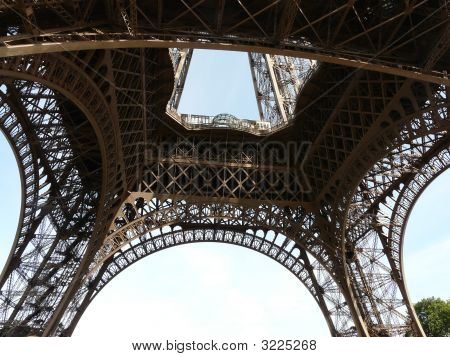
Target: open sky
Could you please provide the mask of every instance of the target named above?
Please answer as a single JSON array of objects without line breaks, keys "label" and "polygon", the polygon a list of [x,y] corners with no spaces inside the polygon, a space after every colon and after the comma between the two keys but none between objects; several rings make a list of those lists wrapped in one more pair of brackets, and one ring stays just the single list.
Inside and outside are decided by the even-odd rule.
[{"label": "open sky", "polygon": [[[97,336],[110,338],[126,335],[143,335],[158,338],[232,338],[245,337],[245,340],[268,338],[295,338],[313,336],[330,336],[319,309],[307,291],[295,277],[279,264],[255,252],[239,247],[210,243],[202,243],[168,249],[143,260],[127,269],[106,286],[88,309],[75,330],[74,336]],[[433,182],[419,200],[411,216],[407,227],[404,253],[406,276],[412,301],[431,296],[450,298],[450,263],[450,230],[448,224],[448,213],[450,172],[446,172]],[[180,112],[213,115],[221,113],[230,113],[242,118],[257,118],[257,108],[246,54],[196,50],[194,54],[184,93],[179,108]],[[15,235],[19,215],[21,195],[19,174],[13,154],[4,137],[0,134],[0,193],[3,203],[0,207],[0,267],[4,265]]]}]

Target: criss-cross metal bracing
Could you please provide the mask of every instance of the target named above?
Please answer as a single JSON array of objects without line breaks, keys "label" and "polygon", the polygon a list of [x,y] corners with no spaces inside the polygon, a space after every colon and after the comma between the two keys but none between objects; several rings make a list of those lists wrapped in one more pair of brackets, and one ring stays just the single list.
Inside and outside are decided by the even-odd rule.
[{"label": "criss-cross metal bracing", "polygon": [[127,3],[119,0],[76,0],[70,3],[59,0],[31,1],[1,1],[0,13],[3,49],[0,46],[0,56],[13,56],[27,54],[106,48],[155,47],[193,47],[233,49],[250,52],[268,52],[288,55],[297,54],[305,58],[355,67],[366,64],[368,69],[381,70],[393,74],[417,76],[422,72],[434,80],[445,80],[446,61],[442,61],[433,69],[437,72],[422,71],[424,56],[436,42],[436,36],[444,39],[438,43],[438,58],[446,52],[448,29],[448,2],[444,0],[403,1],[391,0],[358,2],[353,0],[335,0],[324,3],[302,2],[295,0],[255,0],[251,1],[213,0],[187,0],[159,1],[155,4],[138,0]]},{"label": "criss-cross metal bracing", "polygon": [[[449,166],[449,8],[449,1],[332,1],[320,2],[288,0],[246,1],[181,0],[152,2],[146,1],[0,1],[0,126],[14,150],[21,174],[23,194],[21,216],[14,246],[0,277],[0,335],[70,335],[90,302],[109,281],[135,261],[167,247],[201,241],[229,243],[253,249],[279,262],[293,273],[311,293],[323,313],[332,335],[392,336],[408,334],[424,335],[408,296],[402,264],[402,247],[406,222],[416,200],[431,181]],[[241,120],[228,113],[211,117],[177,111],[194,47],[246,51],[248,55],[259,111],[257,121]]]},{"label": "criss-cross metal bracing", "polygon": [[15,244],[1,277],[2,331],[13,334],[42,333],[42,322],[47,320],[60,300],[86,249],[87,241],[93,232],[96,219],[95,209],[98,204],[101,172],[101,157],[89,124],[78,110],[62,96],[36,82],[12,80],[0,85],[2,128],[13,145],[22,175],[22,182],[24,190],[21,219]]}]

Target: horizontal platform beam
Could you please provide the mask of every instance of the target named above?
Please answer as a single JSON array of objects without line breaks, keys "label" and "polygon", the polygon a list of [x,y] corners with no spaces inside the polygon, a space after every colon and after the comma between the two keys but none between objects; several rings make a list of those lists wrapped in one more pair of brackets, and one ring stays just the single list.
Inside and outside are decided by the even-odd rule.
[{"label": "horizontal platform beam", "polygon": [[8,45],[0,48],[0,57],[12,57],[46,53],[64,52],[101,49],[138,48],[190,48],[233,51],[262,53],[274,55],[281,55],[294,57],[298,57],[360,69],[364,69],[388,74],[401,76],[407,78],[450,86],[450,79],[441,73],[437,72],[430,72],[424,73],[421,69],[402,65],[374,63],[369,60],[347,57],[344,55],[328,53],[314,49],[275,48],[264,46],[237,44],[171,40],[149,39],[115,39],[113,40],[93,40],[58,42],[50,42],[29,44],[13,45]]}]

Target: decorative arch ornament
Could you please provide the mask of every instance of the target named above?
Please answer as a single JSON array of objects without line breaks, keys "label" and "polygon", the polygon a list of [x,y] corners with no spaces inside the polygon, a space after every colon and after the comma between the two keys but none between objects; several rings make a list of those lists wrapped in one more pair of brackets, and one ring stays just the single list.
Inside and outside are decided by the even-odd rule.
[{"label": "decorative arch ornament", "polygon": [[256,251],[274,260],[290,271],[309,290],[322,312],[329,328],[332,336],[345,336],[354,335],[356,331],[352,323],[352,319],[345,300],[335,280],[321,264],[293,241],[280,234],[270,231],[259,230],[255,232],[249,229],[245,231],[245,227],[239,227],[226,224],[221,225],[202,223],[196,228],[196,224],[189,225],[185,229],[180,226],[170,227],[166,226],[130,240],[128,244],[121,247],[114,255],[109,257],[95,275],[90,278],[97,281],[94,293],[88,302],[91,302],[108,283],[124,270],[141,259],[171,247],[194,243],[210,242],[235,245]]},{"label": "decorative arch ornament", "polygon": [[257,251],[275,260],[293,273],[307,288],[319,305],[333,336],[349,336],[357,333],[346,301],[334,272],[327,269],[322,263],[326,257],[326,250],[317,242],[318,232],[314,224],[314,216],[301,207],[287,211],[274,206],[247,207],[235,204],[215,203],[189,203],[183,200],[175,201],[170,199],[160,200],[142,192],[132,192],[116,216],[109,234],[96,255],[72,308],[72,314],[66,314],[66,333],[70,334],[88,305],[101,289],[114,277],[127,267],[143,257],[169,247],[196,242],[217,242],[237,245]]}]

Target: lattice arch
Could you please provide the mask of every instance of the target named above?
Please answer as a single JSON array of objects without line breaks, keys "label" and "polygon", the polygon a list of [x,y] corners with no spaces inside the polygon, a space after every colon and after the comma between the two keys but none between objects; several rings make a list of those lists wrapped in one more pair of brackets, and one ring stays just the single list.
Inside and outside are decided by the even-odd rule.
[{"label": "lattice arch", "polygon": [[[22,186],[24,194],[22,209],[23,220],[19,225],[13,248],[0,280],[2,307],[0,311],[0,331],[4,335],[42,334],[67,292],[86,252],[90,253],[104,233],[113,216],[113,212],[120,204],[125,185],[124,168],[120,153],[121,145],[119,130],[108,102],[98,85],[77,65],[62,55],[45,55],[3,59],[0,63],[0,78],[1,98],[0,127],[12,145],[22,173]],[[75,166],[80,159],[92,164],[86,168],[84,177]],[[84,135],[76,144],[73,137],[78,135]],[[92,188],[94,181],[98,186]],[[32,289],[40,292],[30,293]],[[75,146],[80,151],[74,152]],[[75,219],[79,222],[69,221]]]},{"label": "lattice arch", "polygon": [[[336,245],[341,248],[341,257],[345,271],[345,282],[354,298],[358,303],[356,315],[361,316],[361,327],[366,335],[402,335],[411,330],[417,335],[424,335],[407,294],[402,274],[399,253],[400,242],[394,243],[388,236],[388,228],[396,224],[389,212],[399,198],[398,191],[415,173],[439,151],[449,146],[448,132],[450,125],[448,114],[448,88],[407,80],[400,86],[395,98],[377,119],[377,125],[372,126],[373,134],[353,159],[348,170],[336,176],[336,185],[324,198],[322,210],[330,222],[338,228],[335,232]],[[331,192],[339,201],[332,206],[329,202]]]},{"label": "lattice arch", "polygon": [[88,244],[87,238],[93,234],[97,217],[97,206],[100,202],[101,178],[101,153],[90,123],[70,101],[59,93],[37,82],[2,77],[0,84],[0,128],[10,143],[16,157],[19,168],[23,193],[19,225],[10,255],[0,277],[0,324],[3,334],[19,335],[39,332],[53,312],[53,306],[57,304],[68,287]]},{"label": "lattice arch", "polygon": [[[221,225],[213,224],[209,226],[204,223],[195,228],[195,224],[190,228],[184,228],[179,225],[171,227],[165,226],[142,235],[136,236],[118,250],[104,262],[95,277],[91,277],[93,291],[88,300],[89,304],[109,282],[124,270],[141,259],[168,248],[192,243],[211,242],[240,246],[260,253],[274,260],[290,271],[309,291],[323,313],[332,336],[354,336],[356,332],[348,306],[339,286],[326,269],[311,255],[293,241],[285,236],[274,231],[245,229],[243,226],[239,227],[225,224]],[[71,330],[76,326],[72,325]]]},{"label": "lattice arch", "polygon": [[397,262],[404,276],[403,261],[403,250],[405,237],[405,233],[409,218],[413,210],[415,205],[422,194],[434,180],[450,168],[450,145],[438,152],[418,170],[414,177],[408,182],[401,186],[398,194],[399,198],[392,209],[391,220],[393,223],[389,228],[388,238],[392,247],[391,249],[397,253],[399,258]]},{"label": "lattice arch", "polygon": [[441,131],[413,139],[410,143],[400,145],[375,164],[356,189],[349,207],[347,228],[343,248],[349,279],[354,293],[361,302],[361,308],[365,323],[371,334],[385,335],[389,329],[390,333],[402,335],[411,331],[418,335],[424,335],[408,295],[403,268],[402,253],[406,223],[414,204],[422,192],[433,180],[450,166],[450,137],[445,131]]},{"label": "lattice arch", "polygon": [[[272,206],[246,207],[234,204],[214,203],[188,203],[182,200],[174,201],[169,199],[161,201],[145,193],[135,192],[130,195],[116,216],[109,235],[92,263],[84,284],[70,305],[61,325],[60,334],[70,334],[89,303],[92,296],[114,276],[119,272],[115,267],[124,268],[120,262],[124,254],[136,254],[133,248],[136,243],[142,248],[147,247],[148,254],[163,248],[167,239],[171,246],[191,242],[186,236],[201,237],[199,241],[214,241],[235,244],[255,250],[275,259],[294,273],[309,288],[325,315],[332,335],[354,335],[356,331],[346,300],[337,279],[335,271],[328,269],[330,262],[322,263],[329,259],[333,259],[322,245],[318,244],[319,231],[314,226],[314,215],[301,207],[286,210]],[[148,248],[150,244],[161,244],[156,248]],[[305,275],[309,266],[314,267],[310,269],[309,278]],[[271,235],[266,233],[275,228],[278,230]],[[233,238],[230,242],[226,235],[232,234]],[[145,255],[142,250],[137,256],[141,257]],[[181,231],[172,227],[183,226]],[[215,226],[217,235],[212,234]],[[318,272],[312,277],[314,269]],[[294,237],[289,240],[286,236]],[[249,243],[253,241],[256,246]]]}]

